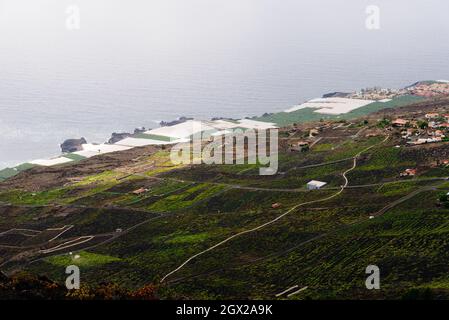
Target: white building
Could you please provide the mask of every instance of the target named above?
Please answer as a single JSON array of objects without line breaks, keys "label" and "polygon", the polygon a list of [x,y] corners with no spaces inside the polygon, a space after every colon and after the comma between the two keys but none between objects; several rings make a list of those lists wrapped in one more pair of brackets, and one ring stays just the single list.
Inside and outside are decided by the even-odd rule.
[{"label": "white building", "polygon": [[320,189],[327,184],[326,182],[316,181],[317,180],[313,180],[307,183],[307,189],[310,190],[315,190]]}]

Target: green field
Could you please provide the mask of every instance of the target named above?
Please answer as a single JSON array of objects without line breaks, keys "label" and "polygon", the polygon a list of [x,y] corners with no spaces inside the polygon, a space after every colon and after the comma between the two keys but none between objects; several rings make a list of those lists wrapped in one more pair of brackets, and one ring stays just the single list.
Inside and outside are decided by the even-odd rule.
[{"label": "green field", "polygon": [[2,170],[0,170],[0,182],[12,177],[20,173],[21,172],[32,168],[36,166],[35,165],[28,163],[24,163],[12,168],[6,168]]}]

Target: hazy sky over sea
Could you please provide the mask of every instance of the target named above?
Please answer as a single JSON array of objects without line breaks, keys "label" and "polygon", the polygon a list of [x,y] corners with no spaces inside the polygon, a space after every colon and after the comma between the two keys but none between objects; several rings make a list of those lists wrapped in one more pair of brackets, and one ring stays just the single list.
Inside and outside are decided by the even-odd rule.
[{"label": "hazy sky over sea", "polygon": [[[418,80],[449,78],[449,18],[449,0],[316,0],[312,1],[282,0],[0,0],[0,167],[58,154],[58,146],[64,139],[84,136],[90,141],[102,142],[107,139],[112,131],[129,131],[138,126],[152,126],[158,120],[169,120],[182,115],[206,118],[217,116],[240,117],[285,109],[299,102],[336,90],[352,90],[367,86],[401,87]],[[367,4],[380,7],[380,30],[367,30],[365,24]],[[67,8],[74,4],[80,11],[80,30],[66,29]]]}]

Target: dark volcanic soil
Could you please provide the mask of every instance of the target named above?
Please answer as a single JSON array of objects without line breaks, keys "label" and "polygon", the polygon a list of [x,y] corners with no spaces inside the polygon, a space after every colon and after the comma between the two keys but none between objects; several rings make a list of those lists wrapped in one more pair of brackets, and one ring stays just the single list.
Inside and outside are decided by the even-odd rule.
[{"label": "dark volcanic soil", "polygon": [[103,172],[107,170],[115,169],[133,163],[135,159],[144,156],[148,156],[161,149],[159,147],[151,146],[135,148],[126,151],[116,152],[98,156],[78,162],[51,167],[36,167],[25,171],[5,181],[0,183],[0,191],[14,189],[24,189],[30,191],[38,191],[60,186],[71,181],[71,179],[78,178]]},{"label": "dark volcanic soil", "polygon": [[380,111],[368,115],[369,118],[380,118],[386,116],[399,117],[403,115],[412,115],[410,114],[423,115],[429,112],[438,112],[440,111],[445,112],[449,106],[449,97],[439,98],[424,101],[393,109],[384,109]]}]

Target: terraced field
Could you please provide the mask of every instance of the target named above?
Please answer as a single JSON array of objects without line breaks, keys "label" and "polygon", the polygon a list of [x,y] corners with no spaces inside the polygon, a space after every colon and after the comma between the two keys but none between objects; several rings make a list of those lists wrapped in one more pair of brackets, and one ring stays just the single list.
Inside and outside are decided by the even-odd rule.
[{"label": "terraced field", "polygon": [[[157,286],[160,298],[214,299],[219,298],[274,298],[276,294],[294,285],[309,288],[290,299],[363,298],[400,298],[428,288],[435,297],[449,297],[449,279],[447,275],[449,218],[449,207],[440,201],[449,190],[447,166],[432,167],[429,160],[430,149],[398,147],[395,137],[356,135],[361,128],[338,128],[322,134],[324,138],[316,143],[309,152],[295,153],[281,148],[279,172],[276,176],[257,176],[258,165],[170,166],[167,151],[142,149],[113,167],[97,168],[84,172],[67,170],[71,165],[38,175],[65,173],[64,183],[23,187],[19,180],[10,180],[6,188],[0,185],[0,269],[9,273],[22,270],[44,275],[61,282],[66,278],[65,266],[72,264],[79,265],[86,286],[109,281],[133,289],[151,283]],[[365,287],[365,268],[373,263],[381,269],[382,290],[368,291]],[[312,179],[328,182],[324,189],[309,191],[304,185]],[[420,165],[419,174],[413,178],[400,178],[399,172]],[[241,232],[245,233],[217,247],[224,240]],[[181,268],[176,269],[191,257],[195,257]],[[447,148],[444,143],[437,148]],[[33,179],[31,172],[26,178]]]}]

